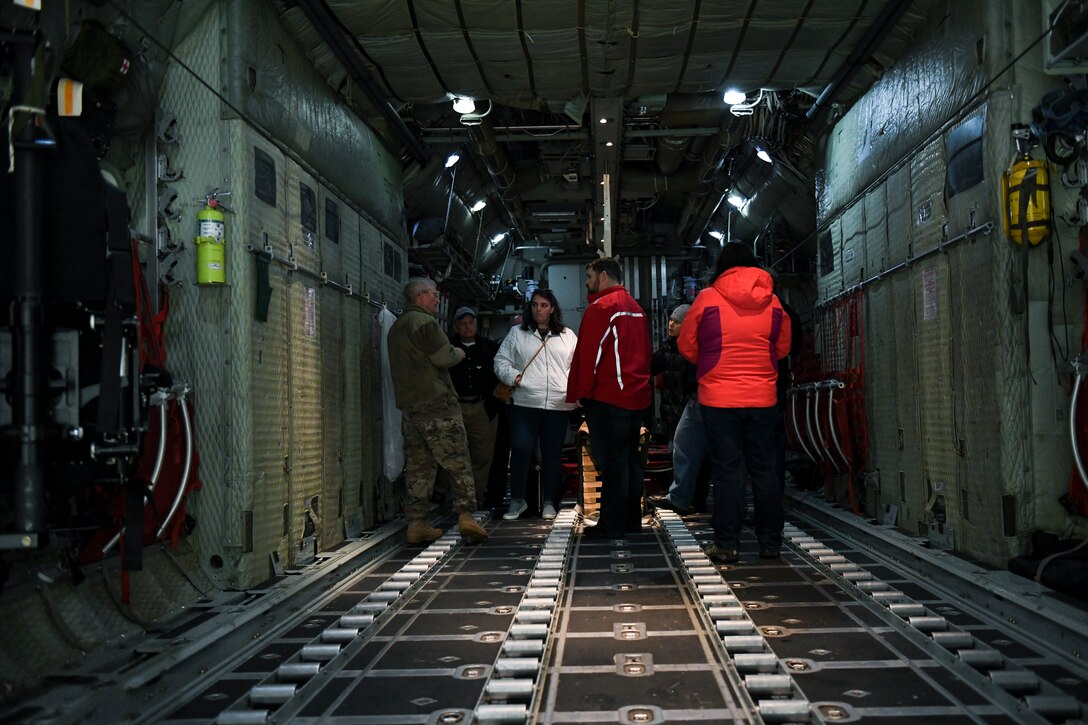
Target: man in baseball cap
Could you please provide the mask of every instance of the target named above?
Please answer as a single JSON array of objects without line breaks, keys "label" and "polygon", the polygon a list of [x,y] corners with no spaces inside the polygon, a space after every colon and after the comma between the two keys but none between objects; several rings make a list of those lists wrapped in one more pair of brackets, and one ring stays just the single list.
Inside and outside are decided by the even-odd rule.
[{"label": "man in baseball cap", "polygon": [[[457,393],[468,440],[478,510],[485,508],[488,480],[494,451],[498,413],[501,404],[492,395],[497,382],[493,368],[498,345],[488,338],[478,334],[477,313],[472,306],[457,307],[453,315],[453,333],[450,337],[451,345],[465,351],[465,360],[449,369]],[[438,488],[443,489],[441,479]]]}]

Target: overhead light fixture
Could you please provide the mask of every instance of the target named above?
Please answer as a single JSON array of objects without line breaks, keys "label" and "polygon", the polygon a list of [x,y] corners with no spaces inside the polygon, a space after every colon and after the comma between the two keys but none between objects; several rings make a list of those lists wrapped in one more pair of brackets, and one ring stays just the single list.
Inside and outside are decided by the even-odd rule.
[{"label": "overhead light fixture", "polygon": [[465,96],[455,96],[453,100],[453,110],[458,113],[463,114],[470,114],[475,112],[476,107],[473,99]]},{"label": "overhead light fixture", "polygon": [[744,103],[747,97],[745,93],[735,88],[730,88],[725,91],[723,98],[723,102],[732,106],[733,105]]},{"label": "overhead light fixture", "polygon": [[445,164],[445,168],[449,169],[456,165],[459,161],[460,157],[458,153],[454,152],[449,155],[446,160]]},{"label": "overhead light fixture", "polygon": [[473,212],[477,212],[481,210],[486,207],[486,201],[481,199],[474,203],[470,210]]},{"label": "overhead light fixture", "polygon": [[606,147],[611,147],[615,144],[612,141],[608,141],[605,143]]},{"label": "overhead light fixture", "polygon": [[743,196],[735,192],[731,192],[727,198],[727,202],[734,207],[740,209],[745,205],[746,201]]},{"label": "overhead light fixture", "polygon": [[735,116],[745,116],[752,115],[755,107],[762,102],[764,95],[764,89],[760,88],[758,96],[753,100],[749,101],[746,96],[745,99],[730,105],[730,112]]},{"label": "overhead light fixture", "polygon": [[501,232],[494,235],[491,239],[491,244],[496,244],[506,238],[508,232]]},{"label": "overhead light fixture", "polygon": [[599,120],[599,123],[604,124],[608,123],[609,119],[605,117],[601,117]]},{"label": "overhead light fixture", "polygon": [[773,163],[773,159],[770,155],[764,148],[757,146],[757,151],[756,153],[757,157],[767,163]]},{"label": "overhead light fixture", "polygon": [[718,230],[712,230],[707,232],[708,236],[720,241],[724,238],[724,233]]}]

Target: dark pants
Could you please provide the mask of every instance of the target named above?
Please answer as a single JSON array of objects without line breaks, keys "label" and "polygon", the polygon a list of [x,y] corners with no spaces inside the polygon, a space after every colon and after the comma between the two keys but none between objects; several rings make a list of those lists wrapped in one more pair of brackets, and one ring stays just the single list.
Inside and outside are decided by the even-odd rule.
[{"label": "dark pants", "polygon": [[497,417],[497,422],[494,451],[487,487],[486,504],[488,508],[498,508],[503,505],[509,476],[510,452],[510,439],[508,423],[508,411],[511,405],[502,405]]},{"label": "dark pants", "polygon": [[526,498],[526,486],[529,470],[535,457],[536,445],[539,439],[541,459],[540,486],[544,504],[556,504],[562,464],[562,448],[569,421],[569,412],[564,410],[548,410],[511,405],[508,410],[510,431],[511,462],[510,467],[511,499]]},{"label": "dark pants", "polygon": [[641,531],[641,501],[644,492],[643,465],[638,446],[641,426],[645,416],[645,410],[629,410],[591,399],[585,405],[585,409],[593,458],[601,477],[601,506],[598,527],[603,534],[619,535]]},{"label": "dark pants", "polygon": [[715,543],[724,548],[738,548],[745,509],[745,474],[750,480],[755,508],[755,534],[761,548],[776,548],[780,546],[784,517],[782,498],[777,468],[778,429],[780,418],[777,406],[765,408],[715,408],[703,406],[703,418],[714,466],[713,475],[714,508],[712,516]]}]

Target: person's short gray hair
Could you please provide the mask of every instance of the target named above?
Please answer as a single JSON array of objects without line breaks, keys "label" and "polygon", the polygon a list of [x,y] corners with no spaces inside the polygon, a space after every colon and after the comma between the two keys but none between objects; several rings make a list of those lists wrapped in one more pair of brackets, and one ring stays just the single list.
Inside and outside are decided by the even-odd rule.
[{"label": "person's short gray hair", "polygon": [[423,277],[411,277],[406,282],[403,288],[404,299],[407,304],[412,304],[424,290],[436,286],[434,280]]}]

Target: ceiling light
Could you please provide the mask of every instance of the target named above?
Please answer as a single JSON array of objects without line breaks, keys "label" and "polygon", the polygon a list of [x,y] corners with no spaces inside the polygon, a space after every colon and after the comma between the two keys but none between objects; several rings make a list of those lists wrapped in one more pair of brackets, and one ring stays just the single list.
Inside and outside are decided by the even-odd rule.
[{"label": "ceiling light", "polygon": [[506,238],[508,232],[501,232],[494,235],[491,239],[491,244],[495,244],[501,241]]},{"label": "ceiling light", "polygon": [[737,103],[731,104],[729,110],[735,116],[745,116],[752,115],[755,107],[762,103],[764,96],[764,89],[760,88],[758,95],[754,100],[744,100]]},{"label": "ceiling light", "polygon": [[723,98],[724,103],[731,105],[742,103],[746,100],[746,94],[743,92],[734,88],[730,88],[725,91]]},{"label": "ceiling light", "polygon": [[481,210],[486,207],[486,201],[481,199],[474,203],[470,210],[473,212],[477,212]]},{"label": "ceiling light", "polygon": [[720,241],[725,237],[722,231],[716,230],[712,230],[708,232],[707,231],[707,235]]},{"label": "ceiling light", "polygon": [[608,141],[605,143],[606,147],[611,147],[614,145],[612,141]]},{"label": "ceiling light", "polygon": [[455,152],[449,155],[446,160],[445,164],[445,168],[449,169],[454,166],[459,162],[460,158],[459,154]]},{"label": "ceiling light", "polygon": [[599,119],[599,121],[601,124],[605,124],[609,122],[609,119],[605,117],[603,117]]},{"label": "ceiling light", "polygon": [[453,100],[453,110],[458,113],[463,114],[470,114],[475,112],[475,104],[472,98],[461,96],[456,96]]},{"label": "ceiling light", "polygon": [[747,201],[742,196],[735,192],[729,194],[727,199],[728,203],[738,209],[742,208]]},{"label": "ceiling light", "polygon": [[760,147],[757,147],[757,151],[756,153],[757,157],[767,163],[773,163],[773,160],[769,153],[764,149]]}]

